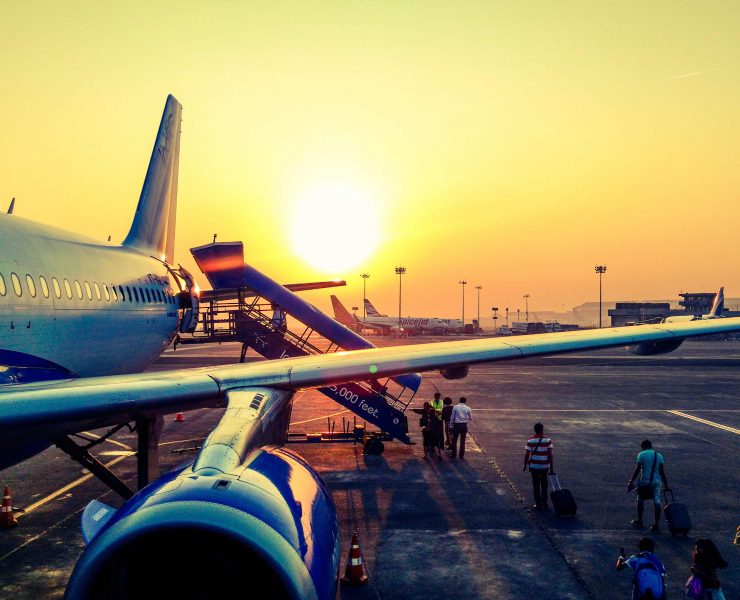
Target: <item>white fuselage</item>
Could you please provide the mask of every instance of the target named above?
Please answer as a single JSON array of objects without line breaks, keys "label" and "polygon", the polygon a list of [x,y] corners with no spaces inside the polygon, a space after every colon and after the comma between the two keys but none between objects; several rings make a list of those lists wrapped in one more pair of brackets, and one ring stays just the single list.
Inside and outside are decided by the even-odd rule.
[{"label": "white fuselage", "polygon": [[[167,346],[176,334],[178,323],[178,300],[173,291],[173,279],[163,263],[131,248],[103,244],[11,215],[0,215],[0,373],[11,371],[7,367],[32,367],[47,363],[61,367],[77,377],[137,372],[149,365]],[[12,377],[0,380],[4,383],[13,382]]]},{"label": "white fuselage", "polygon": [[[401,317],[400,321],[401,329],[417,331],[424,333],[451,333],[462,329],[462,321],[455,319],[425,318]],[[399,321],[398,317],[383,316],[372,316],[368,315],[363,319],[358,318],[360,324],[372,328],[393,330],[397,330],[399,325]]]}]

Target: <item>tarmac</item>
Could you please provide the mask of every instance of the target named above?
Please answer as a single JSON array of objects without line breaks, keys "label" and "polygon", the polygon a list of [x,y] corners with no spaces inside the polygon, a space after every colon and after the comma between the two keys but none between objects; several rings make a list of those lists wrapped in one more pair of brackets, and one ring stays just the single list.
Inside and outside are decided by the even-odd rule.
[{"label": "tarmac", "polygon": [[[464,460],[424,458],[417,415],[409,411],[409,428],[416,445],[387,442],[382,456],[363,455],[361,446],[350,443],[290,443],[287,447],[305,457],[325,479],[336,504],[342,535],[342,573],[353,532],[357,531],[369,582],[364,587],[339,587],[338,599],[487,599],[491,598],[620,599],[630,598],[630,573],[613,569],[620,546],[633,553],[641,535],[651,535],[668,571],[669,597],[682,597],[695,537],[713,538],[730,566],[719,574],[727,599],[740,598],[740,547],[732,544],[740,519],[740,342],[688,341],[675,353],[654,357],[637,357],[618,349],[474,366],[466,379],[451,381],[427,373],[412,406],[418,407],[438,389],[446,396],[466,396],[474,415]],[[80,512],[92,498],[115,505],[119,499],[59,451],[53,449],[0,473],[0,485],[10,485],[20,526],[0,532],[0,598],[61,598],[68,578],[84,546],[79,529]],[[687,538],[671,536],[663,520],[660,535],[634,529],[635,497],[625,491],[641,441],[647,437],[665,457],[667,478],[679,501],[687,503],[695,527]],[[579,508],[575,518],[558,518],[552,513],[532,510],[531,477],[522,471],[525,441],[537,420],[554,440],[555,466],[562,484],[574,493]],[[189,460],[222,412],[206,409],[186,413],[182,424],[167,418],[161,446],[163,471]],[[327,420],[338,430],[354,416],[316,391],[296,395],[291,432],[326,432]],[[238,362],[239,345],[227,344],[170,349],[159,359],[154,370]],[[135,435],[125,430],[99,447],[97,455],[120,476],[135,486]],[[405,341],[372,338],[377,345]],[[652,517],[652,508],[646,505],[646,522]],[[429,338],[412,338],[409,342],[434,341]]]}]

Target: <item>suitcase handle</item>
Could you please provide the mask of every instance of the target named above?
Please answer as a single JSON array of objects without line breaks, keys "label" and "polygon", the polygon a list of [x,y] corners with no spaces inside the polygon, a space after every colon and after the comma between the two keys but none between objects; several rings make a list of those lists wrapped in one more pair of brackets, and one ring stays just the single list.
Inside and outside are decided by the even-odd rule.
[{"label": "suitcase handle", "polygon": [[666,504],[668,504],[668,494],[670,491],[671,497],[671,503],[675,502],[675,497],[672,488],[668,489],[666,489],[665,488],[664,493],[666,497]]},{"label": "suitcase handle", "polygon": [[562,489],[560,484],[559,481],[558,475],[555,473],[549,473],[548,475],[548,479],[549,479],[552,485],[553,491],[558,491]]}]

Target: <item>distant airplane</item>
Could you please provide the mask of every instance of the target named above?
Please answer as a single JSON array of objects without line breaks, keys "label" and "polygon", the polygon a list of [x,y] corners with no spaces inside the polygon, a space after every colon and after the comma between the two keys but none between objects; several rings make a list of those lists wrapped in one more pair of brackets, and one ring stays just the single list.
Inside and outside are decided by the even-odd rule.
[{"label": "distant airplane", "polygon": [[365,309],[366,317],[360,318],[349,313],[336,296],[332,294],[331,298],[335,319],[348,327],[355,329],[362,328],[375,330],[385,335],[393,334],[397,335],[402,334],[410,335],[421,334],[439,334],[462,332],[462,321],[455,319],[425,318],[419,317],[402,317],[399,324],[399,318],[379,313],[369,300],[365,299]]},{"label": "distant airplane", "polygon": [[[490,338],[350,351],[216,367],[141,373],[182,330],[192,330],[197,320],[197,290],[187,271],[172,268],[182,107],[173,96],[168,97],[131,228],[121,247],[102,243],[10,215],[0,213],[0,375],[7,385],[0,386],[0,459],[6,465],[25,459],[53,443],[69,454],[126,499],[118,510],[94,500],[83,512],[82,529],[87,545],[67,585],[66,598],[181,598],[228,597],[238,588],[272,598],[335,599],[340,557],[338,521],[331,495],[316,471],[299,456],[284,448],[295,391],[438,369],[446,378],[463,378],[473,364],[625,345],[675,343],[692,336],[740,331],[740,317],[528,336],[519,340]],[[156,471],[158,416],[195,407],[227,407],[193,462],[146,484]],[[103,427],[117,428],[135,421],[139,439],[137,457],[140,489],[136,494],[69,436],[78,432]],[[262,235],[272,235],[268,225],[261,226]]]}]

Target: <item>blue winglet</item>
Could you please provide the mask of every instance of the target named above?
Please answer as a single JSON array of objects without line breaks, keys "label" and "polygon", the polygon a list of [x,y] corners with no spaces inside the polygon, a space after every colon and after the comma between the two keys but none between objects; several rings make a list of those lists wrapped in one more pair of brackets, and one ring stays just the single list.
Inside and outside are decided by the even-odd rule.
[{"label": "blue winglet", "polygon": [[83,538],[86,544],[89,544],[92,540],[100,531],[115,513],[116,509],[96,500],[92,500],[85,508],[82,515],[81,526]]}]

